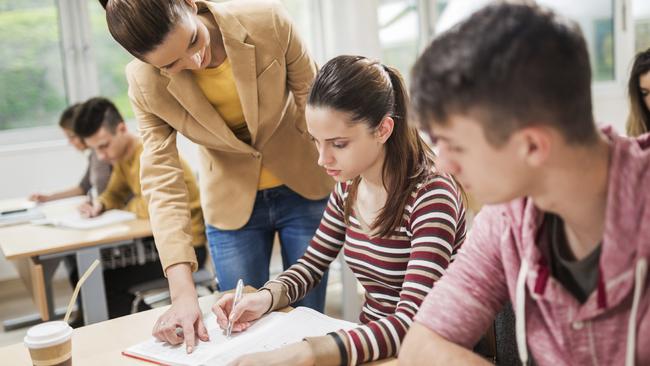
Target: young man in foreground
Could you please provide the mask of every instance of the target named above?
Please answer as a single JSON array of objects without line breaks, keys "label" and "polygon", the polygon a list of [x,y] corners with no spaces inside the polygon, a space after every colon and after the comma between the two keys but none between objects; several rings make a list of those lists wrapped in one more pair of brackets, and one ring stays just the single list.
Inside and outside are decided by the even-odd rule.
[{"label": "young man in foreground", "polygon": [[452,174],[478,199],[487,204],[477,217],[461,254],[425,299],[404,342],[400,355],[400,364],[489,364],[468,350],[476,343],[506,301],[511,299],[516,315],[518,353],[524,365],[532,358],[539,365],[617,365],[650,364],[650,293],[647,278],[647,259],[650,252],[650,204],[650,157],[648,136],[635,140],[619,137],[609,129],[597,130],[592,114],[590,64],[585,42],[576,24],[542,8],[502,3],[481,9],[462,24],[435,39],[414,66],[411,97],[425,129],[431,132],[440,149],[438,166]]}]

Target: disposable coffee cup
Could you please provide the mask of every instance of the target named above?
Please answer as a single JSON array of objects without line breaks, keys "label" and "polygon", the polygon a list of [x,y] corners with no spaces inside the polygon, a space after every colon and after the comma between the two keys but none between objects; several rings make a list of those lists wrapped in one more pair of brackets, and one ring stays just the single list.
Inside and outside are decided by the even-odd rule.
[{"label": "disposable coffee cup", "polygon": [[68,366],[72,365],[71,341],[72,329],[65,321],[51,321],[39,324],[30,328],[24,338],[24,344],[28,347],[32,361],[33,366]]}]

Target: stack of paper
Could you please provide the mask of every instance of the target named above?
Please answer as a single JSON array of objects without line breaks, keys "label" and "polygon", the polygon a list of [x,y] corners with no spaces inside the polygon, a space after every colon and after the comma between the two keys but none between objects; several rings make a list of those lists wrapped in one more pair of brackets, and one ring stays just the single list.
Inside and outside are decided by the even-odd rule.
[{"label": "stack of paper", "polygon": [[184,345],[171,346],[154,338],[131,347],[124,351],[124,355],[151,361],[166,365],[186,365],[190,366],[211,365],[224,365],[245,354],[273,350],[288,344],[301,341],[305,337],[320,336],[341,329],[351,329],[358,326],[354,323],[335,319],[308,308],[299,307],[288,313],[274,312],[263,317],[244,332],[235,334],[229,338],[225,336],[216,323],[216,317],[213,313],[203,318],[211,340],[207,342],[200,341],[192,354],[187,354]]},{"label": "stack of paper", "polygon": [[0,212],[0,226],[14,225],[19,224],[25,223],[45,218],[45,216],[43,212],[37,208],[22,208],[12,209]]}]

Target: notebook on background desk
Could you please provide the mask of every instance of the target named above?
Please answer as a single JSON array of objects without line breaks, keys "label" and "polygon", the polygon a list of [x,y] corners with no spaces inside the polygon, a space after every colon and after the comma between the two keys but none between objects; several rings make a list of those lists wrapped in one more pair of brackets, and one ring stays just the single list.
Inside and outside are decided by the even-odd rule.
[{"label": "notebook on background desk", "polygon": [[59,227],[74,229],[91,229],[98,228],[118,223],[137,219],[136,215],[131,212],[120,210],[109,210],[96,217],[90,218],[84,218],[77,212],[61,216],[32,221],[33,224],[42,225],[53,225]]},{"label": "notebook on background desk", "polygon": [[287,344],[301,341],[305,337],[321,336],[340,329],[351,329],[359,326],[354,323],[329,317],[314,310],[303,307],[299,307],[287,313],[274,312],[263,317],[244,332],[235,334],[231,337],[227,338],[216,322],[216,317],[212,312],[203,318],[211,340],[207,342],[199,341],[198,345],[191,354],[187,354],[184,344],[173,346],[157,340],[153,337],[147,341],[135,345],[123,351],[123,355],[163,365],[211,366],[224,365],[245,354],[274,350]]}]

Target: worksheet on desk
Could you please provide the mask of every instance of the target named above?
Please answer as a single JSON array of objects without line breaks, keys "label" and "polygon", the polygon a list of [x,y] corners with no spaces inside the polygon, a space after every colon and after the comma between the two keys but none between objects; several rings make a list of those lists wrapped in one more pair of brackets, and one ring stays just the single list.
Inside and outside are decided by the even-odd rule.
[{"label": "worksheet on desk", "polygon": [[85,218],[78,212],[74,212],[61,216],[33,222],[35,224],[52,225],[64,228],[87,230],[88,229],[94,229],[136,219],[136,215],[132,212],[114,209],[106,211],[100,215],[92,218]]},{"label": "worksheet on desk", "polygon": [[234,334],[230,338],[226,337],[216,323],[216,318],[212,313],[203,320],[211,338],[209,342],[200,342],[191,355],[186,354],[185,346],[171,346],[162,342],[152,339],[129,348],[123,354],[169,365],[186,365],[191,366],[210,365],[224,365],[240,356],[250,353],[273,350],[288,344],[300,341],[306,337],[319,336],[341,329],[350,329],[356,327],[355,323],[335,319],[308,308],[300,307],[288,313],[275,312],[267,315],[255,323],[245,332]]}]

